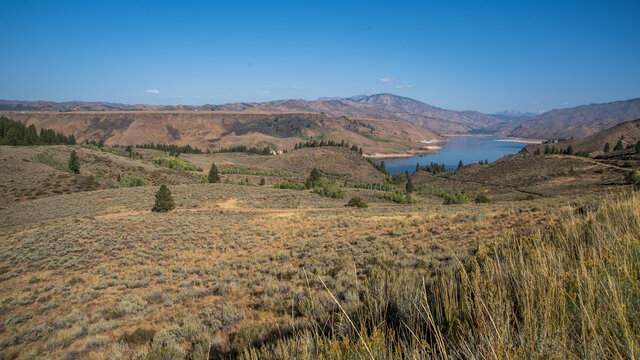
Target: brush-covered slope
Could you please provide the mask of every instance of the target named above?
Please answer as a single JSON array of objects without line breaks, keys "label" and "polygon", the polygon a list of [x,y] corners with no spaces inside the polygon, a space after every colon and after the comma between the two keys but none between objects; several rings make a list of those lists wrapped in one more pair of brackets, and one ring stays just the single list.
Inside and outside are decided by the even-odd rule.
[{"label": "brush-covered slope", "polygon": [[44,127],[68,134],[74,134],[78,141],[103,139],[106,144],[132,145],[150,143],[167,143],[194,146],[203,149],[216,150],[241,145],[263,148],[267,146],[280,150],[293,148],[295,144],[310,138],[348,142],[362,147],[365,153],[405,153],[419,150],[423,147],[422,140],[443,139],[437,135],[427,130],[405,122],[389,120],[355,119],[344,117],[333,117],[318,113],[279,113],[188,111],[154,111],[110,112],[6,112],[2,115],[27,124],[33,124],[38,128]]},{"label": "brush-covered slope", "polygon": [[506,122],[504,118],[473,111],[457,111],[438,108],[413,99],[392,94],[376,94],[371,96],[361,95],[344,98],[322,98],[317,100],[287,99],[259,103],[251,102],[242,102],[217,105],[189,106],[165,106],[142,104],[133,105],[98,102],[75,102],[59,103],[43,101],[37,101],[33,102],[0,100],[0,110],[11,111],[124,111],[146,110],[161,111],[192,110],[260,112],[307,112],[322,113],[334,116],[346,116],[354,118],[365,118],[395,120],[402,120],[437,133],[462,133],[474,130],[491,128],[496,129]]},{"label": "brush-covered slope", "polygon": [[527,138],[549,139],[568,138],[583,138],[626,121],[640,118],[640,98],[623,101],[618,101],[609,103],[585,105],[572,108],[552,110],[537,116],[524,118],[514,123],[514,129],[510,132],[511,136]]},{"label": "brush-covered slope", "polygon": [[347,98],[325,99],[314,101],[298,100],[285,100],[260,103],[238,103],[210,106],[212,110],[255,111],[302,111],[321,112],[336,116],[346,116],[366,118],[392,119],[405,121],[437,133],[462,133],[477,129],[483,129],[501,124],[503,120],[493,116],[473,111],[457,111],[438,108],[410,98],[389,94],[377,94],[372,96],[360,95]]},{"label": "brush-covered slope", "polygon": [[537,148],[543,153],[546,146],[554,146],[564,151],[570,146],[573,148],[574,152],[584,152],[593,155],[597,155],[602,154],[606,143],[610,144],[611,150],[613,150],[619,140],[625,149],[629,146],[635,146],[640,139],[640,120],[634,120],[623,123],[589,136],[585,138],[561,141],[553,144],[535,144],[529,145],[523,149],[523,152],[533,154]]}]

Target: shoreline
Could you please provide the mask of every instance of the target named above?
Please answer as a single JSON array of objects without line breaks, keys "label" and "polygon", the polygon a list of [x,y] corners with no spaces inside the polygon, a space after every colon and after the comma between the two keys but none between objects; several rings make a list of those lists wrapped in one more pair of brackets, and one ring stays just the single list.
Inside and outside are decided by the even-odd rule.
[{"label": "shoreline", "polygon": [[500,139],[495,141],[502,142],[512,142],[516,143],[535,144],[542,144],[544,140],[536,139],[513,138],[512,138],[507,138],[503,139]]},{"label": "shoreline", "polygon": [[402,153],[378,153],[364,154],[363,157],[370,159],[399,159],[408,158],[420,155],[425,155],[434,154],[438,152],[433,149],[425,149],[423,150],[418,150],[410,151]]}]

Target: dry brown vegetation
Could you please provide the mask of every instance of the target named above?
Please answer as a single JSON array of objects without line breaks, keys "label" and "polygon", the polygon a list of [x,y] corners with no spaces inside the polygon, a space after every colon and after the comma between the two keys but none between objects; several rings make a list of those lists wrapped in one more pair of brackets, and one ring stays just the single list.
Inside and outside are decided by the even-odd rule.
[{"label": "dry brown vegetation", "polygon": [[[415,204],[399,205],[376,196],[383,191],[349,187],[360,182],[383,182],[385,177],[354,152],[339,148],[306,148],[281,155],[209,154],[179,156],[204,169],[201,173],[172,171],[151,162],[163,152],[138,149],[142,158],[130,159],[113,150],[84,147],[51,146],[22,148],[0,147],[3,183],[0,236],[0,343],[2,358],[75,358],[198,359],[240,356],[259,358],[368,358],[357,332],[364,336],[376,358],[441,357],[446,350],[451,357],[467,357],[464,348],[456,356],[454,339],[476,345],[468,350],[482,357],[572,355],[573,334],[557,343],[567,352],[558,351],[547,337],[539,343],[544,352],[511,352],[517,343],[505,327],[494,333],[483,313],[480,334],[488,341],[472,343],[465,318],[478,308],[452,306],[435,311],[437,331],[429,328],[426,312],[411,309],[420,303],[420,282],[452,284],[460,278],[441,276],[464,262],[517,251],[518,247],[485,247],[507,238],[541,240],[542,229],[566,218],[573,225],[605,215],[579,216],[601,206],[602,192],[621,190],[622,172],[614,166],[568,156],[514,156],[489,165],[475,165],[437,176],[421,172],[412,176],[417,187],[465,190],[472,196],[486,194],[493,202],[443,205],[443,199],[424,190],[412,194]],[[286,180],[303,183],[313,166],[336,181],[346,193],[344,199],[331,199],[312,192],[276,189],[270,185]],[[79,153],[81,172],[80,176],[32,160],[42,152],[65,164],[72,147]],[[150,212],[159,183],[169,183],[177,209],[164,215]],[[107,181],[118,173],[142,176],[152,185],[129,188],[108,188]],[[482,261],[482,270],[494,277],[478,284],[485,293],[505,294],[508,288],[497,285],[502,278]],[[44,188],[45,181],[70,191],[18,198],[12,188]],[[396,338],[399,328],[389,325],[372,330],[379,320],[404,321],[419,339]],[[590,342],[584,357],[612,354],[619,342],[603,345]],[[221,171],[222,183],[200,184],[213,160]],[[491,316],[509,307],[506,300],[483,298]],[[73,179],[94,178],[93,189],[72,187]],[[367,209],[344,206],[355,196],[367,202]],[[460,331],[445,327],[449,315],[461,322]],[[486,346],[498,337],[501,347],[492,355]],[[589,278],[581,278],[576,291],[589,291]],[[566,180],[571,175],[583,182],[576,190]],[[436,334],[446,337],[446,343],[437,349]],[[357,324],[356,333],[343,314],[347,313]],[[506,318],[496,318],[500,327],[510,324]],[[563,267],[560,252],[552,264]],[[635,197],[629,205],[619,205],[625,209],[638,205]],[[637,211],[624,219],[639,221]],[[516,202],[535,192],[534,200]],[[371,312],[374,305],[389,311]],[[637,340],[624,343],[637,349]],[[636,327],[625,327],[635,337]],[[593,234],[607,236],[604,228]],[[533,245],[525,251],[542,251]],[[589,331],[601,331],[604,327],[591,327]],[[264,176],[267,185],[257,185]]]},{"label": "dry brown vegetation", "polygon": [[420,141],[424,140],[443,139],[431,131],[403,121],[372,119],[354,119],[342,116],[332,117],[324,114],[303,112],[225,112],[203,111],[139,111],[133,112],[94,111],[90,112],[1,112],[9,118],[29,125],[34,124],[37,128],[46,127],[67,134],[73,134],[78,142],[103,140],[108,145],[130,145],[154,143],[169,143],[181,145],[189,145],[204,150],[208,149],[217,150],[241,145],[260,148],[270,147],[280,151],[293,149],[295,144],[310,138],[357,144],[367,153],[396,153],[415,152],[429,153]]}]

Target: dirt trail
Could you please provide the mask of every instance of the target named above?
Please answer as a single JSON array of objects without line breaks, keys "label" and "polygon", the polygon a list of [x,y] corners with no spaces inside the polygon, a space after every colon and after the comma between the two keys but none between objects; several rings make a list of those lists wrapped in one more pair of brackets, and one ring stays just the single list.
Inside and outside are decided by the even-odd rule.
[{"label": "dirt trail", "polygon": [[[192,208],[177,208],[171,212],[187,212],[210,211],[229,211],[241,213],[252,213],[273,214],[279,216],[288,216],[296,213],[300,213],[316,211],[331,211],[345,209],[342,207],[318,208],[307,207],[303,208],[267,208],[241,207],[237,205],[237,199],[231,198],[224,201],[217,203],[212,206],[207,206]],[[127,211],[118,212],[95,216],[96,219],[107,219],[151,213],[151,210],[140,210],[138,211],[133,210]]]}]

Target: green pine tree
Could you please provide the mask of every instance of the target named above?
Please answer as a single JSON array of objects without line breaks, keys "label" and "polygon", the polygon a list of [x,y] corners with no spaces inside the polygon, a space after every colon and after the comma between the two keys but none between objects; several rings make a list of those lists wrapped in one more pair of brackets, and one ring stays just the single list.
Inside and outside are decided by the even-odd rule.
[{"label": "green pine tree", "polygon": [[33,124],[30,124],[26,129],[24,140],[25,145],[33,145],[37,144],[38,140],[37,130]]},{"label": "green pine tree", "polygon": [[609,142],[605,143],[604,147],[604,151],[605,153],[609,153],[611,150],[610,144],[608,143]]},{"label": "green pine tree", "polygon": [[462,168],[464,165],[462,160],[460,160],[458,164],[458,169]]},{"label": "green pine tree", "polygon": [[640,153],[640,141],[638,141],[635,146],[636,153]]},{"label": "green pine tree", "polygon": [[79,161],[76,153],[75,150],[72,150],[68,163],[69,170],[73,172],[75,174],[79,174],[80,170]]},{"label": "green pine tree", "polygon": [[619,151],[624,149],[624,146],[621,140],[619,140],[615,146],[614,149],[614,151]]},{"label": "green pine tree", "polygon": [[566,151],[567,154],[570,155],[574,155],[574,151],[572,146],[570,144]]},{"label": "green pine tree", "polygon": [[266,181],[265,183],[265,179],[266,178],[262,177],[259,183],[261,186],[265,185]]},{"label": "green pine tree", "polygon": [[216,167],[215,163],[212,162],[210,170],[208,176],[208,182],[211,183],[216,183],[220,181],[220,179],[217,167]]},{"label": "green pine tree", "polygon": [[166,185],[162,185],[158,191],[155,196],[155,203],[152,209],[153,212],[167,212],[173,210],[175,207],[175,203],[172,195],[170,191]]},{"label": "green pine tree", "polygon": [[410,177],[406,178],[408,179],[406,184],[406,188],[405,188],[407,193],[409,194],[414,192],[414,185]]},{"label": "green pine tree", "polygon": [[305,183],[305,188],[310,189],[314,187],[320,179],[321,175],[318,169],[317,168],[313,168],[308,178]]}]

